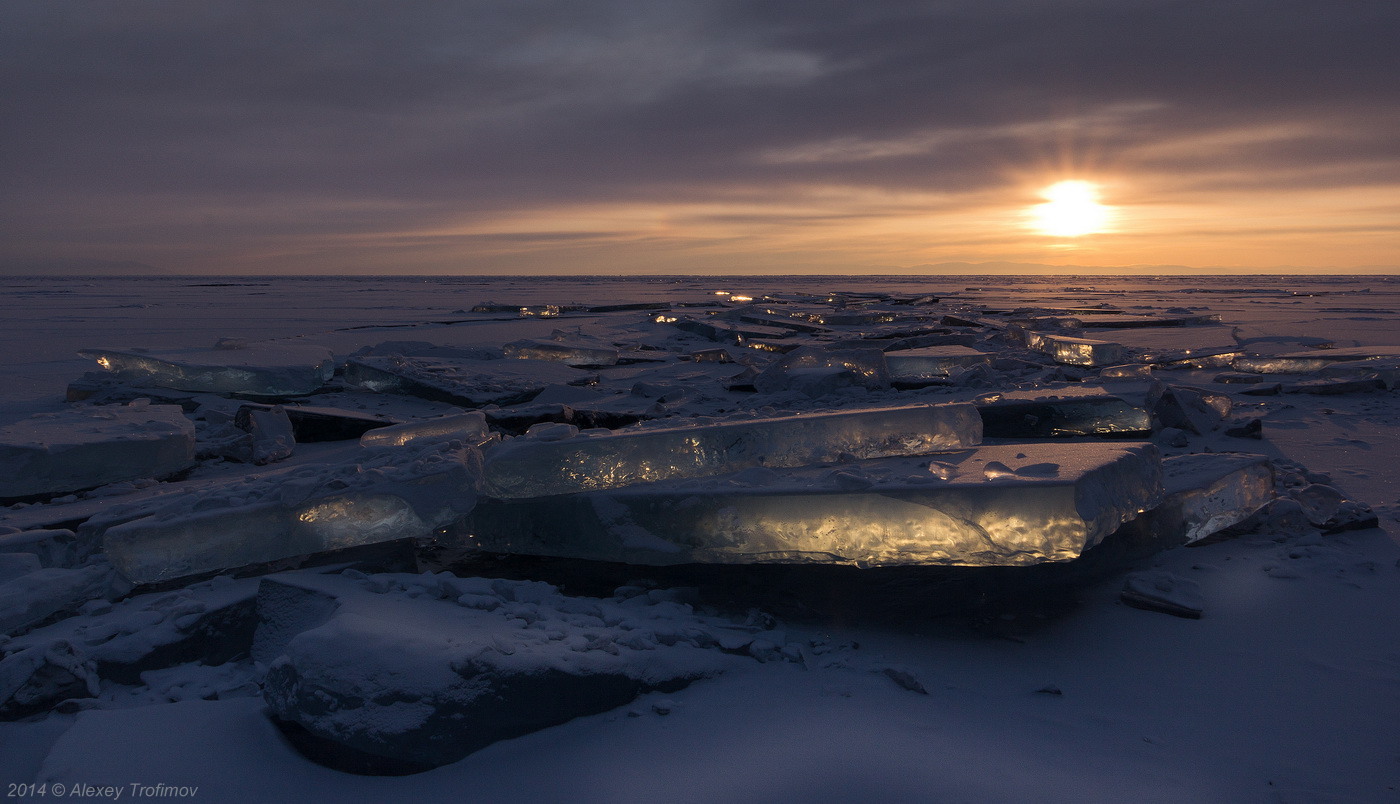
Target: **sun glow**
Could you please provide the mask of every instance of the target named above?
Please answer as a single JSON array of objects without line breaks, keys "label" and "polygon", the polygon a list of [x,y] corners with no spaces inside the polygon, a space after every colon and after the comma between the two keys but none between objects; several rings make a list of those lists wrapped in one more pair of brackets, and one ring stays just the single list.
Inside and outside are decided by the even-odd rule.
[{"label": "sun glow", "polygon": [[1075,237],[1104,231],[1110,216],[1110,208],[1099,203],[1099,192],[1097,186],[1087,181],[1069,180],[1059,182],[1043,190],[1041,194],[1047,201],[1031,207],[1032,226],[1044,234],[1060,237]]}]

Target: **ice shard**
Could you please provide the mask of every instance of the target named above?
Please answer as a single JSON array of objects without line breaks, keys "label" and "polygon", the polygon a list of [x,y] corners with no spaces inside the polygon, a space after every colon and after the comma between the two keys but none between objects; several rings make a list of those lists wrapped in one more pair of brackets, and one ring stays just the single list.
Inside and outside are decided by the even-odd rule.
[{"label": "ice shard", "polygon": [[905,381],[947,376],[952,370],[988,363],[992,356],[984,352],[958,345],[935,345],[918,348],[904,349],[883,352],[892,381]]},{"label": "ice shard", "polygon": [[1159,455],[1151,444],[1078,443],[992,446],[934,456],[932,461],[900,458],[854,462],[838,469],[751,470],[722,478],[672,482],[532,500],[484,500],[461,525],[466,541],[482,550],[657,565],[692,563],[832,563],[867,567],[905,565],[1014,566],[1071,560],[1162,499],[1162,482]]},{"label": "ice shard", "polygon": [[313,393],[332,378],[335,366],[329,350],[319,346],[287,343],[253,343],[223,339],[210,349],[160,349],[100,348],[80,350],[79,355],[94,359],[104,368],[133,383],[185,391],[263,396],[293,396]]},{"label": "ice shard", "polygon": [[980,442],[983,424],[975,406],[957,403],[933,405],[925,404],[896,407],[807,414],[670,428],[641,429],[604,435],[583,435],[561,440],[515,439],[493,449],[485,468],[485,493],[502,498],[534,497],[610,488],[675,478],[691,478],[737,471],[750,467],[791,467],[836,460],[845,456],[871,458],[900,455],[916,455],[971,446]]},{"label": "ice shard", "polygon": [[608,366],[617,364],[619,360],[619,351],[615,349],[576,343],[547,340],[524,339],[505,344],[503,348],[505,356],[512,359],[528,359],[560,362],[573,366]]},{"label": "ice shard", "polygon": [[1169,523],[1178,535],[1175,540],[1177,544],[1194,542],[1243,521],[1274,498],[1274,478],[1272,465],[1266,457],[1252,454],[1212,453],[1177,456],[1163,460],[1163,483],[1166,494],[1163,504],[1148,514],[1154,519]]},{"label": "ice shard", "polygon": [[193,466],[195,458],[195,427],[178,406],[137,404],[67,409],[57,413],[39,414],[0,428],[0,499],[63,493],[139,478],[172,476]]},{"label": "ice shard", "polygon": [[345,371],[345,383],[351,387],[380,392],[401,393],[472,408],[493,404],[505,406],[530,401],[546,387],[557,384],[581,384],[596,380],[596,376],[557,362],[521,359],[511,360],[482,360],[463,358],[384,356],[361,355],[349,358]]},{"label": "ice shard", "polygon": [[1151,416],[1145,408],[1130,403],[1117,396],[1101,395],[1027,400],[1008,400],[977,405],[983,424],[984,438],[1048,438],[1078,436],[1147,437],[1152,431]]},{"label": "ice shard", "polygon": [[118,572],[134,583],[149,583],[374,543],[429,536],[470,509],[474,503],[481,453],[453,441],[393,448],[368,448],[357,463],[306,467],[210,491],[153,500],[145,509],[117,510],[89,522],[79,535],[100,541]]}]

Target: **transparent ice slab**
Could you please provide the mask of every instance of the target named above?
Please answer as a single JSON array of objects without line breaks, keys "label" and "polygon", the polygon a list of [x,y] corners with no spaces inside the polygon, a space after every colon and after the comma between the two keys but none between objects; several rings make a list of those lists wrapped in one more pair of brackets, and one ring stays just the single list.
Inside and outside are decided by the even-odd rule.
[{"label": "transparent ice slab", "polygon": [[417,447],[366,449],[353,464],[308,467],[224,488],[153,501],[146,510],[115,511],[84,526],[84,538],[99,539],[112,564],[132,583],[149,583],[374,543],[431,536],[437,529],[463,515],[475,502],[481,454],[475,449],[438,443]]},{"label": "transparent ice slab", "polygon": [[174,475],[195,465],[195,427],[178,406],[138,404],[67,409],[56,413],[40,414],[0,428],[0,498],[71,492],[122,481]]},{"label": "transparent ice slab", "polygon": [[467,444],[479,445],[491,437],[485,414],[479,410],[465,413],[415,421],[371,430],[363,434],[360,439],[361,446],[393,446],[398,447],[421,442],[455,439]]},{"label": "transparent ice slab", "polygon": [[505,356],[512,359],[529,359],[561,362],[572,366],[605,366],[618,364],[619,350],[559,341],[524,339],[505,344],[503,348]]},{"label": "transparent ice slab", "polygon": [[1067,365],[1084,366],[1104,366],[1124,362],[1124,348],[1120,343],[1021,330],[1021,337],[1027,347],[1051,356],[1056,362]]},{"label": "transparent ice slab", "polygon": [[322,347],[302,344],[256,343],[225,340],[208,349],[169,349],[153,350],[122,348],[97,348],[80,350],[78,354],[96,360],[102,368],[119,374],[133,382],[156,387],[207,393],[237,393],[261,396],[284,396],[310,394],[325,385],[334,375],[334,362],[330,351]]},{"label": "transparent ice slab", "polygon": [[896,381],[946,376],[954,369],[988,363],[993,356],[975,349],[957,345],[936,345],[918,348],[904,349],[884,352],[884,358],[892,379]]},{"label": "transparent ice slab", "polygon": [[347,386],[379,392],[400,393],[466,407],[480,407],[490,404],[506,406],[530,401],[547,387],[557,384],[580,384],[596,380],[596,376],[557,362],[536,360],[491,360],[361,355],[348,359],[344,375]]},{"label": "transparent ice slab", "polygon": [[838,469],[752,470],[705,481],[675,482],[529,500],[483,500],[460,527],[464,540],[482,550],[657,565],[692,563],[830,563],[872,567],[902,565],[1015,566],[1074,559],[1146,509],[1156,506],[1163,495],[1159,454],[1151,444],[1078,444],[993,446],[934,456],[932,461],[903,458],[855,462]]},{"label": "transparent ice slab", "polygon": [[1178,543],[1194,542],[1243,521],[1274,498],[1274,476],[1271,462],[1264,456],[1247,454],[1213,453],[1177,456],[1163,460],[1163,482],[1166,495],[1163,505],[1149,515],[1159,519],[1170,519],[1180,535]]},{"label": "transparent ice slab", "polygon": [[975,445],[982,439],[982,420],[975,407],[969,404],[953,403],[806,414],[663,429],[641,429],[604,435],[582,435],[552,442],[521,437],[494,448],[486,465],[485,493],[502,498],[533,497],[603,489],[670,479],[714,475],[758,466],[779,467],[800,466],[852,456],[862,458],[923,454]]},{"label": "transparent ice slab", "polygon": [[1302,352],[1272,355],[1246,355],[1235,358],[1231,367],[1238,371],[1266,374],[1285,373],[1305,373],[1316,372],[1343,361],[1364,361],[1400,358],[1400,346],[1370,346],[1330,349],[1319,349]]}]

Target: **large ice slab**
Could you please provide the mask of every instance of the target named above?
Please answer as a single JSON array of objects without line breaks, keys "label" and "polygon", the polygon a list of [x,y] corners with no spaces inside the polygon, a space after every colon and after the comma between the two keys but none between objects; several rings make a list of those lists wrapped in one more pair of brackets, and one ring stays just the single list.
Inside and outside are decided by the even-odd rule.
[{"label": "large ice slab", "polygon": [[604,435],[581,435],[559,440],[520,438],[493,448],[485,470],[485,493],[500,498],[532,497],[611,488],[633,484],[720,474],[757,466],[778,467],[801,466],[850,456],[865,458],[922,454],[971,446],[981,442],[982,419],[972,404],[952,403],[817,413],[670,428],[641,429]]},{"label": "large ice slab", "polygon": [[1400,346],[1369,346],[1331,349],[1320,349],[1303,352],[1269,355],[1246,355],[1235,358],[1231,367],[1238,371],[1266,374],[1285,373],[1306,373],[1319,371],[1329,366],[1345,361],[1359,361],[1400,358]]},{"label": "large ice slab", "polygon": [[148,583],[379,542],[426,537],[472,507],[480,463],[480,451],[455,441],[393,447],[365,448],[353,463],[306,467],[213,490],[154,500],[146,507],[114,511],[85,525],[81,535],[100,540],[114,567],[134,583]]},{"label": "large ice slab", "polygon": [[170,476],[192,467],[195,459],[195,427],[178,406],[139,404],[68,409],[57,413],[39,414],[0,428],[0,499],[70,492],[132,479]]},{"label": "large ice slab", "polygon": [[461,358],[360,355],[351,357],[347,362],[344,376],[348,386],[366,390],[407,394],[466,407],[480,407],[490,404],[505,406],[529,401],[550,385],[588,382],[597,377],[559,362],[528,359],[484,360]]},{"label": "large ice slab", "polygon": [[307,344],[275,343],[250,343],[234,340],[223,340],[210,349],[169,349],[97,348],[80,350],[79,354],[96,360],[102,367],[136,383],[193,392],[245,394],[259,396],[287,396],[313,393],[333,377],[334,363],[329,349]]},{"label": "large ice slab", "polygon": [[505,344],[503,348],[505,356],[512,359],[528,359],[560,362],[574,366],[605,366],[618,364],[619,358],[618,349],[573,342],[531,339],[524,339]]},{"label": "large ice slab", "polygon": [[468,542],[483,550],[658,565],[690,563],[830,563],[871,567],[901,565],[1013,566],[1071,560],[1159,501],[1163,493],[1159,456],[1151,444],[1077,444],[993,446],[934,456],[933,460],[887,459],[853,463],[841,469],[754,470],[715,480],[666,483],[524,501],[482,501],[462,525]]},{"label": "large ice slab", "polygon": [[956,369],[988,363],[993,355],[964,346],[956,345],[934,345],[918,348],[903,349],[884,352],[885,363],[893,380],[904,381],[946,376]]}]

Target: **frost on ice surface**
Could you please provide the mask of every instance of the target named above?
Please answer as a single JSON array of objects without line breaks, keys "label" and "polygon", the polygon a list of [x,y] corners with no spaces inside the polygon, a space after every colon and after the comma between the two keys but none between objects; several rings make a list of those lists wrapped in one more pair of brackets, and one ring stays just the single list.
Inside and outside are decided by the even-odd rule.
[{"label": "frost on ice surface", "polygon": [[94,348],[81,350],[80,355],[94,359],[104,368],[134,383],[193,392],[245,394],[259,396],[292,396],[312,393],[323,386],[333,376],[334,364],[330,350],[315,345],[263,342],[253,343],[222,341],[212,349],[177,349]]},{"label": "frost on ice surface", "polygon": [[849,463],[846,470],[780,469],[754,486],[749,476],[673,482],[522,501],[481,501],[463,526],[469,543],[484,550],[646,564],[795,562],[878,566],[907,565],[1012,566],[1073,559],[1162,498],[1161,473],[1156,448],[1145,444],[1044,444],[987,447],[935,456],[939,472],[923,461],[897,458]]},{"label": "frost on ice surface", "polygon": [[670,428],[644,429],[555,440],[524,439],[508,442],[492,450],[486,463],[485,493],[501,498],[534,497],[733,472],[753,466],[790,467],[833,460],[843,455],[865,458],[920,454],[975,445],[981,441],[982,425],[975,406],[953,403],[818,413]]},{"label": "frost on ice surface", "polygon": [[190,468],[195,460],[195,427],[178,406],[135,403],[124,406],[78,407],[54,413],[38,414],[0,428],[0,499],[69,492],[138,478],[170,476]]}]

